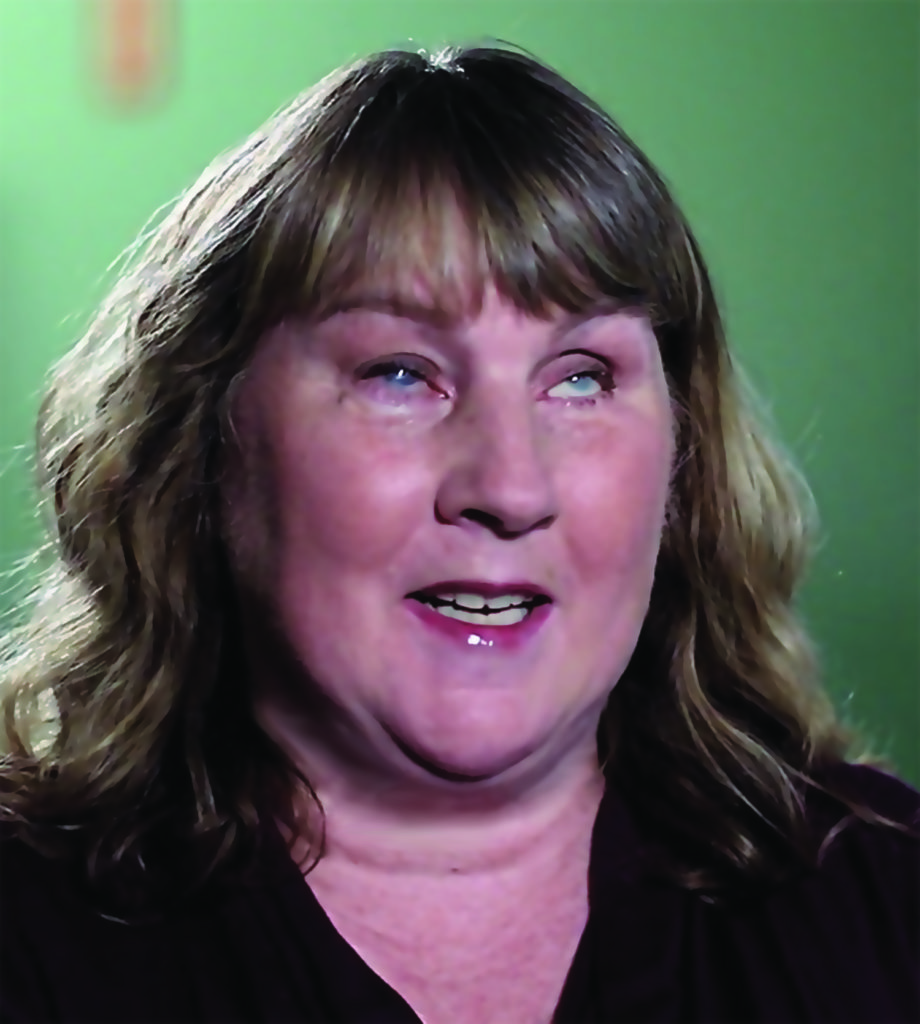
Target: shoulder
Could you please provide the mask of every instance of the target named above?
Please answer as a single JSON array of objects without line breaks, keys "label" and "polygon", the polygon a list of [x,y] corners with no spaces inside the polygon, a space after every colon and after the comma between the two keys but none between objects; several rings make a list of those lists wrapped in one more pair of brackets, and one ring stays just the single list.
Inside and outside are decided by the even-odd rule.
[{"label": "shoulder", "polygon": [[260,847],[251,871],[210,885],[196,893],[156,903],[151,912],[125,920],[101,912],[116,905],[88,884],[85,858],[48,858],[0,827],[0,1021],[4,1024],[44,1021],[91,1022],[140,1022],[322,1019],[316,1000],[317,973],[304,953],[299,924],[290,922],[292,897],[306,903],[306,887],[280,836]]},{"label": "shoulder", "polygon": [[869,765],[839,764],[822,769],[814,778],[820,789],[809,801],[812,821],[823,841],[816,876],[863,892],[879,910],[886,903],[892,916],[908,924],[915,944],[920,940],[920,793],[899,778]]},{"label": "shoulder", "polygon": [[52,1020],[56,1015],[56,993],[51,991],[45,966],[49,947],[55,944],[58,936],[71,930],[79,918],[69,909],[62,865],[43,856],[16,836],[8,825],[0,829],[0,910],[3,926],[0,930],[0,1020]]},{"label": "shoulder", "polygon": [[813,1000],[823,1000],[822,1020],[920,1020],[920,808],[920,793],[891,774],[867,766],[840,764],[817,773],[816,781],[836,797],[808,801],[821,845],[816,866],[777,889],[766,901],[757,919],[793,959],[802,994],[810,989]]},{"label": "shoulder", "polygon": [[901,779],[879,768],[865,764],[857,764],[841,762],[824,766],[816,771],[814,777],[817,783],[882,816],[898,822],[912,829],[920,828],[920,793]]},{"label": "shoulder", "polygon": [[920,793],[894,776],[869,766],[837,764],[814,773],[815,787],[805,794],[808,818],[821,849],[812,865],[763,893],[713,916],[703,912],[723,941],[714,946],[725,969],[730,965],[734,981],[750,995],[752,1008],[779,1007],[774,1017],[765,1013],[755,1019],[802,1019],[836,1021],[920,1021]]},{"label": "shoulder", "polygon": [[182,985],[181,973],[187,960],[177,942],[182,938],[181,930],[164,923],[136,926],[102,914],[85,879],[85,869],[79,857],[48,857],[20,839],[4,831],[0,843],[0,1021],[136,1021],[182,1019],[172,1012]]},{"label": "shoulder", "polygon": [[95,909],[83,883],[79,860],[72,857],[46,855],[5,829],[0,836],[0,912],[3,926],[0,930],[0,1021],[107,1020],[108,991],[119,987],[132,960],[142,953],[136,931],[103,918]]},{"label": "shoulder", "polygon": [[[858,870],[859,880],[868,884],[871,870],[879,885],[903,886],[915,893],[920,887],[920,793],[899,778],[877,768],[864,765],[842,763],[826,767],[815,773],[816,790],[806,796],[810,820],[823,844],[819,867],[828,871]],[[920,911],[920,900],[903,909]]]},{"label": "shoulder", "polygon": [[799,869],[777,881],[738,886],[718,893],[693,889],[641,871],[648,843],[621,801],[608,797],[592,849],[591,900],[594,934],[608,952],[603,997],[611,1009],[606,1019],[640,1019],[641,1013],[621,1005],[624,992],[660,992],[675,1008],[671,1019],[730,1021],[908,1022],[920,1018],[920,794],[899,779],[871,767],[837,763],[813,772],[813,784],[803,787],[807,818],[820,856],[804,858]]}]

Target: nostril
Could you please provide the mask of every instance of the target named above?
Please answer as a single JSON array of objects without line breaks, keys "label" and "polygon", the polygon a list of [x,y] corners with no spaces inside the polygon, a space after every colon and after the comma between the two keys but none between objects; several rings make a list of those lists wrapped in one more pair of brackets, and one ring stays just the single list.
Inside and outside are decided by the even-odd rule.
[{"label": "nostril", "polygon": [[505,529],[502,519],[498,516],[488,512],[474,508],[467,508],[461,511],[461,517],[481,524],[494,531],[501,531]]},{"label": "nostril", "polygon": [[554,520],[556,516],[550,515],[546,516],[536,521],[523,523],[510,523],[505,519],[495,514],[476,508],[466,508],[461,513],[461,517],[484,526],[501,539],[512,539],[539,529],[546,529]]}]

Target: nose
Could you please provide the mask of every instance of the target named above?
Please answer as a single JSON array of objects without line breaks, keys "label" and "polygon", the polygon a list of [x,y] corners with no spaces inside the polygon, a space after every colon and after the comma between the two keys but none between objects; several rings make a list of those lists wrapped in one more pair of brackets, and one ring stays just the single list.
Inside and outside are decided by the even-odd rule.
[{"label": "nose", "polygon": [[531,402],[511,403],[504,394],[491,402],[478,402],[459,414],[446,439],[444,469],[436,495],[435,512],[439,521],[459,526],[477,524],[504,539],[510,539],[549,527],[558,518],[558,507],[545,436],[536,420]]}]

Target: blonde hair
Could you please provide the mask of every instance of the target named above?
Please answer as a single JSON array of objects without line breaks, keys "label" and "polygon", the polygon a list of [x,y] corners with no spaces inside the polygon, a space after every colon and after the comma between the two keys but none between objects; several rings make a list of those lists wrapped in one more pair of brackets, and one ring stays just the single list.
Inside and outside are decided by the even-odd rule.
[{"label": "blonde hair", "polygon": [[[220,467],[231,397],[263,330],[294,309],[319,316],[357,282],[393,280],[422,268],[444,306],[477,302],[488,280],[521,308],[543,316],[552,304],[572,311],[608,297],[645,308],[655,327],[676,412],[678,463],[649,613],[632,661],[612,694],[598,743],[608,771],[648,832],[662,841],[664,868],[686,886],[715,886],[731,878],[771,877],[789,868],[804,834],[803,788],[817,763],[842,758],[846,739],[819,684],[812,648],[791,604],[807,553],[812,511],[806,488],[763,430],[731,364],[707,270],[691,231],[662,180],[638,148],[606,113],[549,67],[507,48],[465,48],[433,55],[388,51],[354,63],[323,79],[234,151],[215,161],[138,248],[83,340],[57,365],[39,418],[39,478],[50,514],[50,556],[29,621],[10,636],[0,676],[7,749],[0,775],[2,815],[35,843],[76,836],[96,875],[132,868],[149,878],[166,865],[190,883],[245,854],[267,806],[293,821],[292,786],[310,787],[252,721],[221,534]],[[37,742],[41,701],[51,698],[58,718],[51,740]]]}]

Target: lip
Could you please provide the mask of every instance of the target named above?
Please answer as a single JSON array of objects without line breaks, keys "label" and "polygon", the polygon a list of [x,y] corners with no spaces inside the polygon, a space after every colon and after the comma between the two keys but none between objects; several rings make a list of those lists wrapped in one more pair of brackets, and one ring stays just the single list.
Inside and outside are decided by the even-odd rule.
[{"label": "lip", "polygon": [[[536,636],[552,613],[553,605],[551,601],[538,605],[520,623],[503,626],[474,625],[442,615],[427,604],[407,596],[406,603],[411,612],[430,634],[447,640],[467,650],[517,651],[527,646]],[[516,585],[512,588],[504,584],[488,592],[472,589],[469,583],[457,584],[457,592],[480,593],[487,597],[511,592],[545,595],[544,591],[537,589],[526,590]],[[452,589],[455,584],[450,584],[443,589]]]},{"label": "lip", "polygon": [[552,602],[554,597],[543,588],[529,581],[514,581],[492,582],[477,580],[448,580],[434,583],[415,589],[407,597],[423,593],[442,593],[449,592],[478,594],[487,599],[508,594],[521,594],[531,597],[543,597]]}]

